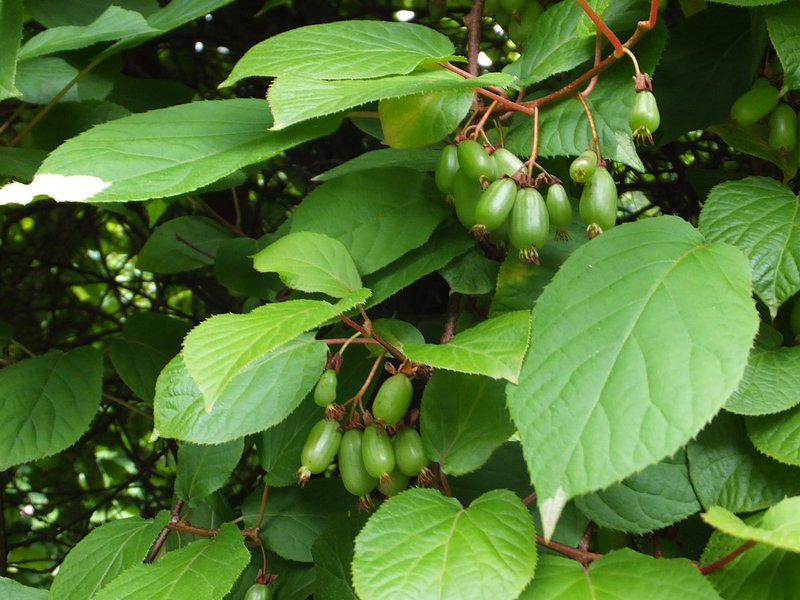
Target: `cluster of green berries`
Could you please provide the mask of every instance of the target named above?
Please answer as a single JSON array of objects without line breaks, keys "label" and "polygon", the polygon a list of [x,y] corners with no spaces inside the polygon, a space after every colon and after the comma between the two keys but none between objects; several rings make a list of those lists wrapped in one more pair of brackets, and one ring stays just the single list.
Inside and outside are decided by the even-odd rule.
[{"label": "cluster of green berries", "polygon": [[335,369],[327,369],[319,379],[313,394],[315,403],[326,408],[326,416],[312,427],[301,452],[301,467],[297,470],[301,485],[314,474],[320,474],[327,470],[335,460],[345,489],[359,498],[360,506],[367,507],[371,505],[371,492],[376,488],[386,497],[392,496],[407,488],[413,476],[422,484],[430,484],[432,476],[428,468],[430,461],[424,451],[422,440],[416,429],[403,423],[412,400],[413,390],[409,376],[397,372],[382,383],[373,401],[371,415],[364,430],[355,425],[341,426],[336,416],[342,417],[343,411],[335,409],[337,377]]},{"label": "cluster of green berries", "polygon": [[618,195],[615,182],[606,168],[598,163],[597,153],[591,151],[585,151],[572,162],[569,169],[570,177],[577,183],[585,184],[579,201],[579,213],[581,218],[587,225],[587,234],[590,239],[611,228],[616,224]]},{"label": "cluster of green berries", "polygon": [[765,121],[767,126],[766,139],[769,146],[774,150],[784,155],[795,149],[800,133],[798,129],[798,119],[796,111],[787,102],[780,102],[781,96],[780,91],[776,88],[765,78],[759,78],[750,89],[737,99],[731,108],[730,115],[732,119],[742,126],[751,126],[757,123]]}]

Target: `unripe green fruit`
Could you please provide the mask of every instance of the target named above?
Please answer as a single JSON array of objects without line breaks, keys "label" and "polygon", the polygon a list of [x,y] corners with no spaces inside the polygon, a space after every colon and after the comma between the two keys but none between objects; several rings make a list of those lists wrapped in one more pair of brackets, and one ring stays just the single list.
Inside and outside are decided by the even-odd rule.
[{"label": "unripe green fruit", "polygon": [[423,443],[419,434],[414,428],[404,428],[397,433],[394,440],[394,445],[396,464],[398,470],[402,473],[408,476],[417,476],[423,469],[427,467],[430,461],[424,451]]},{"label": "unripe green fruit", "polygon": [[629,115],[629,124],[633,133],[634,137],[645,137],[650,138],[652,133],[656,131],[660,124],[660,115],[654,94],[651,91],[645,90],[637,93]]},{"label": "unripe green fruit", "polygon": [[315,404],[321,407],[326,407],[335,402],[336,398],[337,384],[337,374],[335,370],[331,369],[326,369],[322,374],[315,387],[313,397]]},{"label": "unripe green fruit", "polygon": [[511,177],[519,172],[525,172],[524,166],[524,162],[511,152],[504,148],[497,148],[491,156],[495,163],[496,177],[506,176]]},{"label": "unripe green fruit", "polygon": [[248,589],[243,600],[271,600],[273,596],[271,589],[267,585],[256,583]]},{"label": "unripe green fruit", "polygon": [[738,122],[741,126],[748,126],[753,124],[765,117],[776,107],[779,97],[779,91],[774,87],[770,85],[759,85],[752,88],[747,92],[738,98],[732,107],[730,112],[731,118]]},{"label": "unripe green fruit", "polygon": [[372,411],[375,418],[389,425],[393,425],[397,423],[404,417],[412,399],[413,389],[410,378],[401,373],[397,373],[383,382],[377,393],[373,402]]},{"label": "unripe green fruit", "polygon": [[456,174],[459,168],[456,145],[448,145],[441,152],[434,175],[437,189],[444,194],[448,194],[453,192],[453,187]]},{"label": "unripe green fruit", "polygon": [[592,177],[585,186],[580,199],[579,210],[582,219],[588,226],[597,225],[602,232],[616,225],[617,209],[617,194],[616,185],[612,177],[605,167],[597,167]]},{"label": "unripe green fruit", "polygon": [[518,191],[510,218],[509,237],[512,246],[518,249],[520,258],[525,262],[539,264],[538,250],[546,243],[549,233],[549,217],[545,202],[540,193],[535,188],[523,188]]},{"label": "unripe green fruit", "polygon": [[393,496],[405,490],[408,486],[410,477],[395,469],[388,478],[384,478],[379,482],[378,487],[381,493],[388,497]]},{"label": "unripe green fruit", "polygon": [[381,479],[386,479],[395,467],[395,457],[392,443],[388,435],[384,429],[373,423],[365,429],[362,440],[362,459],[366,470],[369,475]]},{"label": "unripe green fruit", "polygon": [[572,207],[565,189],[560,183],[555,183],[548,188],[546,199],[546,204],[550,220],[550,222],[558,228],[565,228],[569,226],[572,220]]},{"label": "unripe green fruit", "polygon": [[482,194],[476,207],[475,213],[476,227],[481,227],[487,231],[493,231],[499,228],[509,215],[513,207],[517,191],[516,183],[511,179],[505,178],[493,182]]},{"label": "unripe green fruit", "polygon": [[798,126],[798,122],[797,115],[792,107],[786,104],[779,104],[772,112],[769,117],[769,123],[768,143],[771,148],[781,153],[785,154],[792,151],[797,144]]},{"label": "unripe green fruit", "polygon": [[597,154],[592,151],[585,151],[572,162],[569,169],[570,176],[576,183],[583,183],[589,180],[594,173],[597,165]]},{"label": "unripe green fruit", "polygon": [[314,425],[308,436],[301,453],[301,463],[311,474],[317,474],[322,472],[330,465],[337,453],[342,435],[338,430],[338,422],[326,419],[322,419]]},{"label": "unripe green fruit", "polygon": [[495,164],[482,145],[473,140],[464,140],[458,144],[457,151],[459,170],[462,173],[468,178],[479,183],[483,180],[492,180],[495,176]]},{"label": "unripe green fruit", "polygon": [[475,213],[477,205],[483,193],[483,189],[477,181],[469,178],[459,170],[455,177],[453,195],[453,202],[458,220],[465,228],[470,229],[477,223]]},{"label": "unripe green fruit", "polygon": [[349,493],[360,497],[365,495],[375,488],[378,482],[377,478],[369,475],[364,466],[362,455],[362,445],[363,433],[355,428],[345,432],[340,444],[338,464],[344,487]]}]

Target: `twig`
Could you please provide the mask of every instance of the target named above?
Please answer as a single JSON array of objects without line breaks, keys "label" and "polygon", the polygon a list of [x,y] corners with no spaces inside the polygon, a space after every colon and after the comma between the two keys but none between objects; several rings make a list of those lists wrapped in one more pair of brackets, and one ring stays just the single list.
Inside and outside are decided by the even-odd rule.
[{"label": "twig", "polygon": [[601,554],[572,547],[552,540],[548,542],[542,536],[536,535],[536,543],[565,556],[573,559],[585,565],[595,560],[602,558],[604,554]]},{"label": "twig", "polygon": [[176,240],[184,244],[193,250],[203,255],[212,260],[212,261],[216,259],[216,256],[204,250],[191,242],[185,238],[180,234],[176,233],[175,236]]},{"label": "twig", "polygon": [[581,103],[586,114],[589,124],[591,132],[591,146],[595,151],[600,162],[602,157],[599,138],[596,128],[594,120],[587,102],[583,94],[577,94],[576,96]]},{"label": "twig", "polygon": [[474,0],[472,7],[465,17],[464,22],[467,28],[468,33],[467,48],[467,55],[470,75],[477,76],[478,72],[478,59],[480,48],[480,31],[481,17],[483,9],[484,0]]},{"label": "twig", "polygon": [[176,500],[170,514],[170,521],[161,531],[149,551],[143,563],[152,563],[155,559],[163,546],[171,530],[170,525],[177,524],[180,520],[180,513],[184,504],[184,500]]},{"label": "twig", "polygon": [[390,353],[393,357],[402,362],[407,361],[407,357],[396,348],[373,331],[357,323],[343,314],[339,314],[339,319],[346,324],[357,331],[359,331],[362,335],[373,339]]},{"label": "twig", "polygon": [[748,540],[730,552],[719,559],[707,565],[701,566],[698,567],[702,575],[707,575],[721,569],[756,544],[755,540]]}]

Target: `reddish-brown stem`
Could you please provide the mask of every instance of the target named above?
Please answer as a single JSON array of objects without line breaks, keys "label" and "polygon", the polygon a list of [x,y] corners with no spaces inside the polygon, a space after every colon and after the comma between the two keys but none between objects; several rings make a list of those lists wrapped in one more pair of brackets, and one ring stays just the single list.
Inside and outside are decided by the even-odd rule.
[{"label": "reddish-brown stem", "polygon": [[452,496],[452,491],[446,474],[440,467],[439,472],[439,477],[442,489],[443,494],[448,497]]},{"label": "reddish-brown stem", "polygon": [[590,148],[594,149],[598,157],[598,161],[602,159],[599,137],[596,128],[594,120],[587,102],[583,94],[578,94],[576,96],[582,105],[588,120],[591,132],[591,144]]},{"label": "reddish-brown stem", "polygon": [[358,344],[379,345],[377,341],[371,338],[364,338],[362,337],[358,338],[332,338],[319,340],[328,345],[342,345],[347,343],[354,344]]},{"label": "reddish-brown stem", "polygon": [[495,99],[490,105],[484,112],[481,118],[475,127],[476,131],[476,137],[478,133],[479,134],[483,134],[485,138],[484,129],[485,124],[491,116],[493,110],[497,107],[498,103]]},{"label": "reddish-brown stem", "polygon": [[255,529],[260,529],[263,521],[267,503],[269,492],[269,485],[265,482],[263,491],[257,520],[255,525]]},{"label": "reddish-brown stem", "polygon": [[526,506],[531,504],[536,501],[537,496],[536,492],[531,492],[530,494],[523,499],[522,498],[522,503],[526,505]]},{"label": "reddish-brown stem", "polygon": [[469,71],[473,76],[477,76],[478,72],[478,59],[480,47],[480,26],[484,0],[474,0],[472,7],[465,17],[464,22],[468,30],[467,53]]},{"label": "reddish-brown stem", "polygon": [[647,23],[649,28],[653,28],[657,24],[658,14],[659,0],[651,0],[650,12],[649,19]]},{"label": "reddish-brown stem", "polygon": [[386,349],[393,357],[402,362],[407,360],[406,356],[396,348],[378,335],[376,333],[357,323],[343,314],[339,314],[339,319],[346,324],[357,331],[359,331],[363,336],[374,339],[377,343]]},{"label": "reddish-brown stem", "polygon": [[[477,87],[474,91],[496,102],[500,105],[510,110],[532,115],[533,111],[525,105],[511,100],[499,93],[496,93],[487,88]],[[465,78],[475,78],[472,74],[449,63],[440,63],[443,67]]]},{"label": "reddish-brown stem", "polygon": [[172,528],[169,526],[176,524],[180,521],[180,513],[184,504],[184,500],[177,500],[173,506],[170,515],[170,521],[161,531],[154,542],[144,560],[144,563],[152,563],[155,559],[163,546]]},{"label": "reddish-brown stem", "polygon": [[756,544],[755,540],[748,540],[730,552],[719,559],[707,565],[697,567],[703,575],[707,575],[721,569]]},{"label": "reddish-brown stem", "polygon": [[533,108],[533,122],[532,145],[530,157],[527,162],[528,174],[528,180],[530,183],[533,179],[533,170],[536,163],[536,159],[538,152],[539,130],[539,110],[538,106]]},{"label": "reddish-brown stem", "polygon": [[[598,30],[595,37],[595,50],[594,65],[595,67],[602,61],[602,36]],[[594,75],[584,90],[579,94],[586,97],[591,94],[595,87],[599,79],[599,73]]]},{"label": "reddish-brown stem", "polygon": [[369,373],[361,387],[352,399],[347,402],[352,402],[352,405],[348,420],[351,421],[357,405],[363,414],[364,409],[362,399],[364,394],[368,388],[384,358],[384,354],[382,351],[374,361]]},{"label": "reddish-brown stem", "polygon": [[440,338],[440,343],[443,344],[451,340],[454,336],[456,323],[460,310],[460,295],[454,292],[449,299],[442,334]]},{"label": "reddish-brown stem", "polygon": [[599,31],[607,38],[614,48],[614,55],[618,58],[620,58],[624,52],[622,44],[618,38],[589,5],[585,0],[577,0],[578,4],[595,24]]},{"label": "reddish-brown stem", "polygon": [[595,560],[602,558],[602,554],[597,553],[576,548],[554,541],[547,541],[541,536],[537,535],[536,540],[538,544],[569,558],[576,560],[585,565]]}]

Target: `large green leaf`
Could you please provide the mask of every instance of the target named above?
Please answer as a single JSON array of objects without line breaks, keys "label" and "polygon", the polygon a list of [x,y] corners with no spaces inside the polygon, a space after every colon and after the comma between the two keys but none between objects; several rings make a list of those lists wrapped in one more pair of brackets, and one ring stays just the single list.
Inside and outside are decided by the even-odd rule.
[{"label": "large green leaf", "polygon": [[224,485],[237,465],[242,455],[244,444],[243,437],[218,445],[198,445],[186,442],[182,443],[178,450],[178,460],[175,484],[175,493],[178,498],[188,502],[190,506],[195,506],[207,496]]},{"label": "large green leaf", "polygon": [[729,535],[746,540],[752,540],[792,552],[800,553],[800,497],[796,496],[782,500],[764,512],[756,526],[748,524],[726,509],[716,506],[710,508],[703,517],[706,522]]},{"label": "large green leaf", "polygon": [[683,452],[679,452],[676,456],[665,460],[649,467],[602,491],[576,498],[576,506],[593,521],[602,527],[640,534],[663,528],[681,520],[699,511],[701,507],[690,482],[687,463]]},{"label": "large green leaf", "polygon": [[272,37],[252,47],[235,66],[230,75],[220,86],[226,86],[246,77],[295,75],[310,79],[370,79],[388,75],[409,73],[423,64],[450,59],[454,51],[453,45],[447,37],[427,27],[414,24],[373,21],[346,21],[300,27]]},{"label": "large green leaf", "polygon": [[[313,562],[312,547],[315,541],[335,517],[352,509],[357,505],[356,498],[347,492],[338,478],[318,478],[310,481],[304,487],[294,486],[278,488],[270,490],[261,530],[261,536],[268,549],[287,559],[304,562]],[[242,510],[246,525],[250,527],[255,526],[260,508],[262,493],[258,490],[245,500]],[[297,461],[298,467],[300,462],[298,454]]]},{"label": "large green leaf", "polygon": [[800,347],[782,347],[775,349],[767,349],[755,347],[750,354],[744,376],[738,388],[726,403],[725,408],[732,412],[748,415],[760,415],[776,413],[792,407],[800,403],[800,371],[797,367],[800,362]]},{"label": "large green leaf", "polygon": [[431,172],[435,169],[441,150],[429,148],[386,148],[363,153],[340,165],[313,177],[312,181],[325,182],[354,172],[389,167],[400,167],[412,169],[424,172]]},{"label": "large green leaf", "polygon": [[509,386],[509,408],[517,426],[537,493],[547,537],[558,517],[558,507],[571,497],[604,488],[674,453],[690,439],[717,413],[740,380],[759,320],[751,298],[750,271],[744,255],[728,245],[707,243],[692,226],[676,217],[661,217],[618,226],[572,253],[540,297],[533,312],[534,338],[522,369],[519,386]]},{"label": "large green leaf", "polygon": [[175,438],[200,444],[213,444],[226,442],[245,435],[265,430],[283,421],[297,406],[314,385],[324,367],[326,347],[323,342],[315,341],[309,336],[302,336],[260,356],[257,361],[243,369],[225,383],[212,410],[208,413],[204,398],[185,366],[181,355],[176,356],[165,368],[158,379],[154,404],[156,432],[165,437]]},{"label": "large green leaf", "polygon": [[328,81],[330,80],[310,79],[296,75],[284,75],[275,80],[270,87],[268,100],[275,118],[273,129],[281,129],[306,120],[339,112],[379,100],[430,93],[470,89],[487,85],[508,86],[513,80],[512,76],[496,73],[466,79],[449,71],[438,69],[421,71],[410,75],[400,75],[371,79]]},{"label": "large green leaf", "polygon": [[138,12],[145,16],[149,16],[159,9],[157,0],[82,0],[79,5],[75,3],[55,2],[51,0],[25,0],[25,7],[28,14],[34,19],[48,28],[53,28],[65,25],[88,25],[105,11],[111,4],[132,11]]},{"label": "large green leaf", "polygon": [[366,522],[367,515],[363,512],[355,515],[346,515],[335,520],[319,537],[312,547],[312,553],[316,569],[316,579],[314,593],[314,600],[358,600],[352,587],[352,576],[350,566],[352,562],[355,538]]},{"label": "large green leaf", "polygon": [[216,251],[224,242],[234,238],[233,233],[208,217],[196,216],[183,216],[168,221],[155,229],[139,252],[136,267],[142,270],[158,273],[170,274],[188,271],[214,264]]},{"label": "large green leaf", "polygon": [[637,598],[652,600],[722,600],[712,586],[687,559],[661,560],[626,549],[612,552],[590,564],[588,571],[577,561],[550,555],[542,557],[534,579],[519,600],[625,600]]},{"label": "large green leaf", "polygon": [[20,91],[15,87],[15,81],[18,58],[18,51],[22,32],[24,13],[22,0],[0,0],[0,57],[3,57],[0,61],[0,101],[20,95]]},{"label": "large green leaf", "polygon": [[456,128],[472,106],[473,94],[471,90],[461,90],[457,91],[448,91],[385,99],[379,103],[379,115],[384,137],[384,143],[394,148],[422,147],[437,142]]},{"label": "large green leaf", "polygon": [[186,336],[182,355],[191,378],[195,381],[209,412],[225,389],[235,377],[256,365],[265,355],[284,343],[365,301],[370,292],[362,288],[335,304],[313,300],[295,300],[270,304],[257,308],[246,314],[225,314],[214,316],[197,326]]},{"label": "large green leaf", "polygon": [[111,521],[93,530],[70,551],[60,566],[50,592],[50,600],[84,600],[91,598],[118,575],[126,569],[142,562],[157,536],[169,520],[169,514],[164,510],[155,520],[147,520],[137,517]]},{"label": "large green leaf", "polygon": [[339,119],[318,120],[279,132],[268,132],[273,120],[265,102],[255,99],[232,99],[215,101],[201,101],[133,115],[97,126],[69,140],[48,156],[30,185],[12,184],[0,189],[0,204],[8,202],[26,203],[39,193],[64,201],[80,201],[90,199],[94,202],[144,200],[188,193],[217,180],[244,166],[264,160],[292,146],[331,133],[339,124]]},{"label": "large green leaf", "polygon": [[514,430],[505,405],[504,382],[486,377],[436,370],[426,386],[421,404],[420,427],[427,456],[440,464],[443,471],[450,475],[459,475],[473,471],[485,463],[494,450],[510,437]]},{"label": "large green leaf", "polygon": [[787,412],[763,416],[751,416],[746,419],[746,425],[749,437],[757,449],[764,454],[783,463],[800,466],[800,407],[795,407]]},{"label": "large green leaf", "polygon": [[291,226],[292,232],[310,231],[327,235],[341,242],[352,256],[361,274],[370,274],[425,243],[439,223],[447,216],[448,210],[441,195],[436,189],[430,176],[417,171],[401,168],[388,168],[353,173],[325,183],[309,194],[295,210]]},{"label": "large green leaf", "polygon": [[319,421],[321,412],[319,407],[308,397],[282,422],[260,433],[256,440],[259,462],[262,468],[266,473],[264,481],[272,487],[282,487],[297,484],[296,470],[299,465],[299,459],[303,446],[312,427]]},{"label": "large green leaf", "polygon": [[60,452],[75,443],[89,426],[100,404],[102,385],[102,356],[96,349],[86,346],[68,352],[52,351],[45,355],[24,360],[0,370],[0,443],[0,471],[11,466],[45,457]]},{"label": "large green leaf", "polygon": [[800,470],[777,462],[758,453],[748,441],[742,418],[723,412],[687,447],[690,477],[700,503],[706,508],[717,505],[734,512],[754,511],[767,507],[777,502],[787,495],[800,495]]},{"label": "large green leaf", "polygon": [[404,492],[386,501],[370,519],[357,537],[353,562],[353,580],[356,591],[362,600],[404,599],[429,600],[445,598],[455,600],[495,598],[515,598],[531,578],[536,564],[535,532],[530,515],[518,497],[507,490],[496,490],[486,493],[464,509],[458,501],[444,496],[436,490],[416,488]]},{"label": "large green leaf", "polygon": [[277,272],[288,287],[307,292],[321,292],[334,297],[341,298],[362,287],[361,279],[353,259],[345,246],[339,241],[323,234],[305,231],[289,234],[277,240],[253,256],[253,265],[256,270],[262,272]]},{"label": "large green leaf", "polygon": [[458,293],[468,295],[479,295],[491,293],[497,280],[500,265],[495,261],[487,257],[480,251],[475,249],[455,259],[442,269],[438,271],[449,285],[452,293]]},{"label": "large green leaf", "polygon": [[772,179],[763,177],[748,177],[742,180],[726,182],[713,188],[706,201],[700,216],[699,228],[708,239],[733,244],[749,257],[753,271],[753,286],[755,291],[769,308],[774,319],[779,306],[800,289],[800,271],[797,266],[800,262],[800,199],[787,187]]},{"label": "large green leaf", "polygon": [[10,579],[0,576],[0,595],[6,600],[48,600],[48,591],[45,589],[40,589],[26,586]]},{"label": "large green leaf", "polygon": [[233,524],[223,524],[214,538],[195,541],[180,549],[169,552],[155,564],[141,564],[128,568],[97,594],[92,600],[152,600],[156,598],[190,598],[194,600],[219,600],[231,589],[239,574],[247,566],[250,556],[241,533]]},{"label": "large green leaf", "polygon": [[0,175],[3,175],[19,179],[28,180],[32,179],[39,166],[46,156],[46,152],[39,149],[10,147],[0,147]]},{"label": "large green leaf", "polygon": [[784,2],[766,10],[766,20],[771,40],[783,68],[783,83],[790,89],[800,89],[800,31],[797,26],[800,21],[800,4],[793,2]]},{"label": "large green leaf", "polygon": [[117,6],[110,6],[91,23],[84,26],[75,26],[69,25],[47,29],[27,40],[19,52],[19,59],[23,60],[69,50],[74,50],[88,47],[101,42],[107,42],[132,36],[158,32],[155,28],[150,27],[144,17],[138,12],[123,9]]},{"label": "large green leaf", "polygon": [[414,361],[421,362],[436,368],[479,375],[486,375],[495,379],[504,379],[517,383],[524,354],[528,347],[530,336],[530,311],[522,310],[509,313],[484,321],[458,334],[444,344],[431,344],[407,343],[404,347],[405,354]]}]

